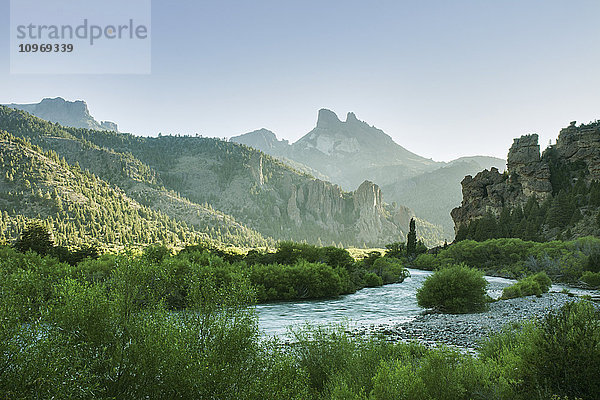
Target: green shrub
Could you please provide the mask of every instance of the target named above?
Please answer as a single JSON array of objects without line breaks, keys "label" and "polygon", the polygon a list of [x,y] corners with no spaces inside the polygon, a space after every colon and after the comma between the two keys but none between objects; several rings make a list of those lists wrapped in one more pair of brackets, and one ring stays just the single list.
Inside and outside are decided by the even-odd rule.
[{"label": "green shrub", "polygon": [[413,263],[412,263],[414,267],[418,269],[427,270],[431,271],[438,267],[439,267],[440,263],[437,257],[432,254],[427,253],[417,256]]},{"label": "green shrub", "polygon": [[[300,299],[334,297],[340,295],[344,286],[348,286],[348,282],[342,282],[342,278],[331,266],[320,263],[311,263],[301,260],[293,265],[281,265],[277,264],[267,265],[258,264],[253,266],[250,271],[250,281],[257,287],[258,301],[266,301]],[[349,275],[344,274],[344,279],[349,279]]]},{"label": "green shrub", "polygon": [[590,286],[595,288],[600,287],[600,272],[596,272],[586,271],[582,274],[581,280]]},{"label": "green shrub", "polygon": [[418,289],[416,295],[419,306],[426,308],[435,308],[441,311],[451,313],[462,313],[484,310],[487,304],[486,289],[488,283],[485,279],[482,272],[473,268],[470,268],[463,264],[459,264],[443,268],[436,271],[426,279],[422,287]]},{"label": "green shrub", "polygon": [[383,285],[383,279],[379,276],[373,272],[369,272],[365,274],[364,279],[364,283],[366,287],[378,287]]},{"label": "green shrub", "polygon": [[407,277],[409,276],[408,270],[404,268],[401,262],[397,259],[392,258],[388,257],[382,257],[375,260],[372,267],[371,266],[371,271],[375,273],[382,278],[383,284],[387,284],[401,282]]},{"label": "green shrub", "polygon": [[524,383],[532,392],[539,391],[539,387],[546,388],[549,393],[556,394],[561,396],[578,397],[585,399],[595,399],[600,398],[600,382],[597,375],[600,370],[600,315],[597,309],[591,303],[584,301],[568,303],[560,309],[549,314],[542,322],[534,335],[530,335],[528,342],[523,348],[522,355],[523,364],[521,374]]},{"label": "green shrub", "polygon": [[520,280],[516,283],[503,289],[501,299],[509,299],[534,295],[540,296],[543,293],[547,293],[552,283],[552,282],[545,272],[541,272],[527,277]]},{"label": "green shrub", "polygon": [[553,279],[565,282],[577,282],[585,269],[595,272],[600,256],[595,256],[600,246],[600,239],[593,237],[584,237],[571,241],[556,241],[541,243],[512,238],[491,239],[483,242],[478,242],[471,240],[460,241],[440,250],[436,255],[430,254],[423,254],[416,258],[412,264],[415,268],[430,270],[453,264],[463,263],[471,267],[495,274],[499,273],[507,277],[518,277],[544,271]]}]

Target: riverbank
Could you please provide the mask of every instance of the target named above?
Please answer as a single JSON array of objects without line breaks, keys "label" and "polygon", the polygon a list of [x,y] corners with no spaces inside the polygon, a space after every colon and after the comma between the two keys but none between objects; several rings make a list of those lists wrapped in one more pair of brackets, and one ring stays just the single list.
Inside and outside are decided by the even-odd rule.
[{"label": "riverbank", "polygon": [[[413,320],[392,325],[372,325],[359,328],[354,331],[357,335],[382,335],[391,341],[408,341],[415,340],[433,346],[440,343],[474,351],[482,340],[499,331],[507,324],[519,322],[529,319],[542,318],[552,311],[559,308],[568,302],[574,301],[578,299],[563,293],[552,292],[544,294],[540,297],[532,296],[506,300],[500,300],[490,304],[488,311],[471,314],[449,314],[433,313],[417,315]],[[600,305],[596,303],[596,307],[600,308]]]}]

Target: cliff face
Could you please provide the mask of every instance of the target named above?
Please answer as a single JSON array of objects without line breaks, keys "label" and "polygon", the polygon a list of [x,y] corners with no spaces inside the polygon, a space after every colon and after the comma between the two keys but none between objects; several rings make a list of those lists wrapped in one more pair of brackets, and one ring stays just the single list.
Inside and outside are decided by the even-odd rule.
[{"label": "cliff face", "polygon": [[[540,203],[550,198],[566,184],[568,187],[582,176],[586,183],[600,179],[600,122],[577,126],[573,121],[569,127],[562,129],[555,145],[549,147],[541,157],[537,134],[526,135],[516,139],[509,151],[507,161],[507,172],[501,175],[497,169],[484,170],[473,177],[469,175],[461,181],[463,197],[461,206],[452,210],[451,215],[455,225],[455,233],[462,226],[489,213],[498,216],[504,207],[512,208],[525,205],[528,199],[534,196]],[[553,188],[553,183],[560,186]]]},{"label": "cliff face", "polygon": [[[410,219],[415,216],[411,210],[404,206],[392,207],[384,203],[383,195],[379,186],[369,181],[365,181],[353,192],[343,192],[340,187],[320,180],[313,179],[299,184],[292,184],[289,190],[290,195],[284,207],[276,207],[276,214],[287,218],[300,233],[304,230],[312,231],[315,224],[321,230],[326,232],[325,237],[340,237],[351,243],[357,244],[380,245],[392,242],[405,240]],[[419,221],[420,226],[427,224],[423,221]],[[426,227],[432,230],[432,225]],[[311,241],[310,237],[304,239]]]},{"label": "cliff face", "polygon": [[570,126],[561,130],[555,146],[558,156],[569,163],[584,162],[589,172],[588,180],[600,180],[600,122],[577,127],[575,122],[572,122]]},{"label": "cliff face", "polygon": [[552,187],[550,181],[550,169],[547,163],[541,159],[540,152],[540,147],[538,144],[538,135],[532,134],[515,139],[509,151],[507,159],[507,169],[512,182],[517,186],[517,198],[511,200],[515,204],[526,201],[530,196],[536,196],[539,201],[543,201],[551,195],[552,191]]},{"label": "cliff face", "polygon": [[550,182],[550,168],[546,161],[542,160],[538,140],[538,135],[532,134],[515,139],[509,151],[507,161],[507,173],[501,175],[496,168],[480,172],[474,177],[468,175],[461,181],[463,197],[461,206],[452,210],[451,215],[454,221],[456,232],[460,226],[489,213],[497,217],[505,206],[511,208],[524,205],[529,197],[534,196],[540,201],[546,200],[552,193],[552,186]]}]

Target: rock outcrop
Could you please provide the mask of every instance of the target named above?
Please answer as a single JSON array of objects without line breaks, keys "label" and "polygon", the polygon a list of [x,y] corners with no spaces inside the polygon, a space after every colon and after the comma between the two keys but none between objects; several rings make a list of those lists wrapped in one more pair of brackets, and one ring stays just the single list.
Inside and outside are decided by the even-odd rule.
[{"label": "rock outcrop", "polygon": [[495,168],[480,172],[474,177],[468,175],[461,181],[463,196],[461,206],[452,210],[451,215],[455,224],[455,231],[458,231],[459,227],[475,219],[480,218],[489,213],[498,217],[504,206],[511,208],[524,205],[531,196],[535,196],[540,202],[552,195],[552,187],[550,181],[550,169],[546,161],[542,160],[538,140],[538,135],[532,134],[515,139],[509,151],[507,159],[507,172],[502,174]]},{"label": "rock outcrop", "polygon": [[363,182],[356,191],[348,193],[342,191],[340,187],[320,180],[311,180],[298,185],[292,185],[290,198],[287,202],[287,216],[298,228],[309,227],[316,224],[330,235],[351,238],[353,243],[384,244],[393,241],[404,240],[410,219],[415,215],[406,207],[386,209],[381,190],[377,185],[369,181]]},{"label": "rock outcrop", "polygon": [[576,122],[572,122],[570,126],[561,130],[555,146],[554,146],[560,158],[571,163],[584,162],[589,172],[588,180],[600,180],[600,122],[597,121],[591,124],[576,126]]},{"label": "rock outcrop", "polygon": [[576,180],[583,176],[587,182],[600,179],[600,121],[589,124],[577,126],[573,121],[569,127],[562,129],[555,145],[549,146],[541,156],[537,134],[526,135],[516,139],[509,151],[507,161],[507,173],[501,174],[494,168],[480,172],[474,178],[468,174],[461,183],[463,196],[461,206],[452,210],[451,214],[455,225],[455,233],[462,226],[489,213],[498,216],[504,207],[512,208],[525,205],[529,198],[534,197],[541,203],[552,196],[552,193],[561,189],[552,187],[552,168],[561,175],[571,175],[569,179]]},{"label": "rock outcrop", "polygon": [[541,159],[537,133],[530,135],[525,135],[520,138],[515,139],[509,151],[507,159],[507,169],[512,182],[520,186],[520,198],[512,200],[515,202],[523,202],[532,196],[536,196],[538,200],[543,201],[551,195],[552,191],[552,187],[550,181],[550,169],[547,163]]},{"label": "rock outcrop", "polygon": [[52,122],[58,123],[63,126],[104,131],[113,131],[118,132],[118,128],[116,123],[108,121],[103,121],[99,122],[92,117],[86,103],[80,100],[76,101],[68,101],[60,97],[55,98],[44,98],[40,103],[30,104],[7,104],[8,107],[13,108],[27,112],[39,118]]},{"label": "rock outcrop", "polygon": [[355,224],[357,232],[357,239],[366,243],[370,242],[372,237],[381,236],[387,239],[388,242],[404,240],[405,234],[408,225],[402,225],[401,222],[406,222],[408,215],[403,218],[399,214],[404,213],[414,215],[408,209],[400,210],[394,210],[395,218],[389,218],[386,214],[384,207],[382,191],[377,185],[369,181],[364,181],[353,194],[353,202],[354,212],[359,215]]},{"label": "rock outcrop", "polygon": [[116,123],[109,121],[102,121],[101,120],[100,125],[103,130],[118,132],[118,126]]}]

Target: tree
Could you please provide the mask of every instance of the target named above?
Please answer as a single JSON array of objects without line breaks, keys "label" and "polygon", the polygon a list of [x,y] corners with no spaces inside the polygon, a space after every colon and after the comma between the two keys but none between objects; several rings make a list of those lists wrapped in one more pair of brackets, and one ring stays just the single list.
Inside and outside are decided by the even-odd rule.
[{"label": "tree", "polygon": [[49,254],[54,249],[54,239],[52,233],[40,222],[32,222],[28,224],[14,244],[14,248],[21,252],[33,251],[41,255]]},{"label": "tree", "polygon": [[400,258],[404,255],[406,247],[406,244],[402,242],[396,242],[388,244],[385,245],[386,249],[387,249],[386,254],[387,257]]},{"label": "tree", "polygon": [[406,247],[407,251],[407,256],[412,257],[416,255],[417,240],[416,235],[416,226],[414,218],[411,218],[409,225],[409,232],[407,236],[407,243]]}]

